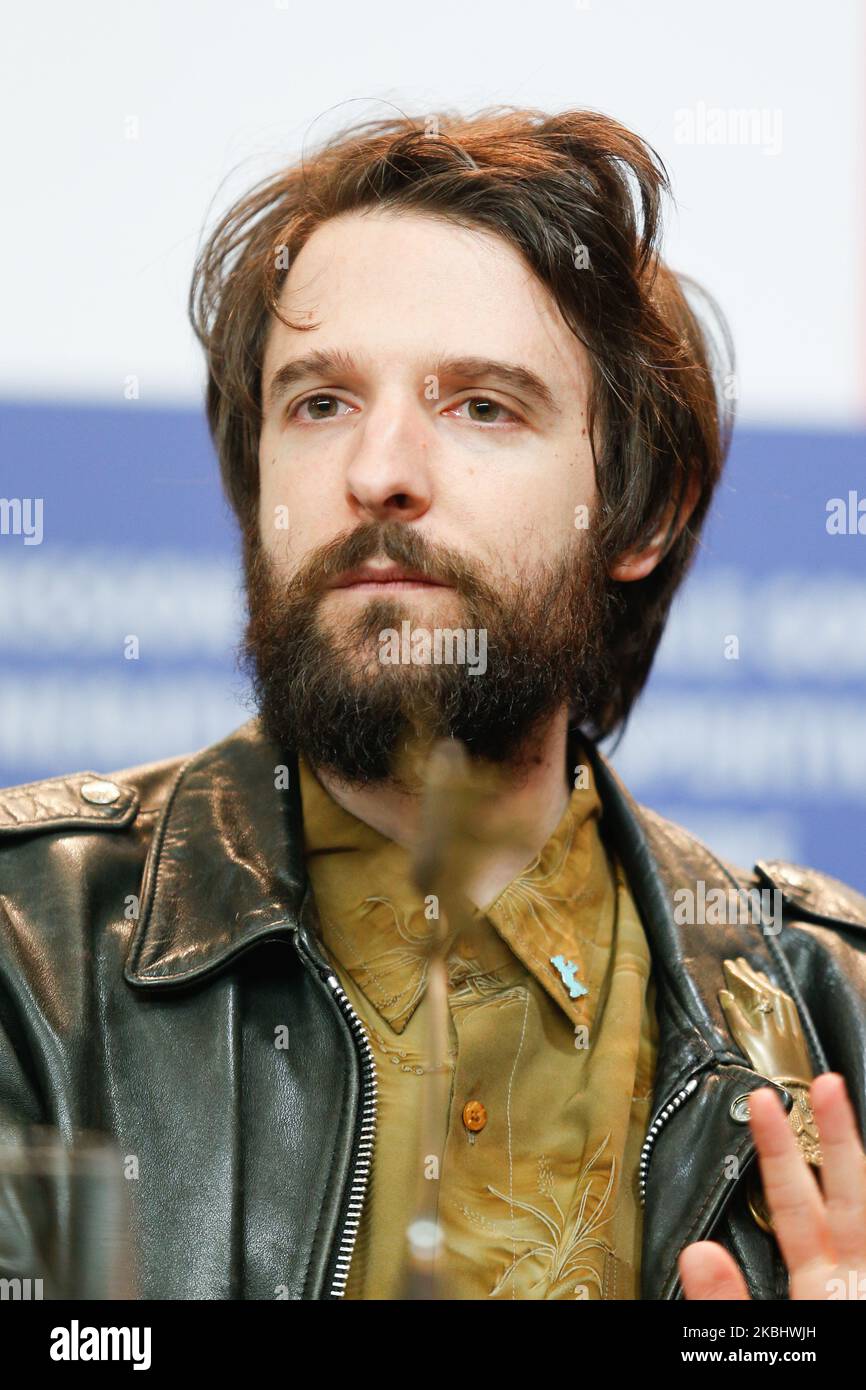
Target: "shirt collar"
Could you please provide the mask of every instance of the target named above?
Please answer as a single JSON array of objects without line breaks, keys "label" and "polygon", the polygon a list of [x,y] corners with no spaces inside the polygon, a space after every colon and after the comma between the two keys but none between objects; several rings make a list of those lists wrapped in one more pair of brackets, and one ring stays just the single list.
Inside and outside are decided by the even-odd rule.
[{"label": "shirt collar", "polygon": [[[615,878],[597,827],[602,807],[591,766],[585,761],[559,824],[534,860],[482,911],[475,911],[476,930],[471,943],[459,943],[451,967],[464,978],[474,970],[511,977],[518,960],[575,1024],[591,1024],[604,976],[615,916]],[[429,944],[434,925],[412,880],[410,852],[344,809],[320,783],[302,757],[299,762],[306,859],[316,901],[322,940],[329,953],[348,973],[378,1013],[397,1034],[404,1030],[424,995]],[[569,768],[574,766],[574,745],[569,748]],[[576,984],[589,990],[574,997]]]}]

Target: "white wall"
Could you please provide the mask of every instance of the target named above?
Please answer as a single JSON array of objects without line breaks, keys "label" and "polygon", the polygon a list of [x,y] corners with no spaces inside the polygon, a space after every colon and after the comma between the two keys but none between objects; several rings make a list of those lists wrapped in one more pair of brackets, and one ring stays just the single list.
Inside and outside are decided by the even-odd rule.
[{"label": "white wall", "polygon": [[[428,6],[388,0],[302,4],[292,0],[161,0],[142,5],[100,0],[74,6],[44,2],[17,6],[4,20],[0,117],[5,138],[0,396],[120,401],[125,374],[139,375],[143,402],[195,402],[200,398],[201,362],[184,314],[189,277],[202,222],[245,186],[345,120],[386,113],[393,105],[417,113],[454,105],[466,111],[500,101],[555,109],[588,105],[615,115],[649,138],[669,165],[678,199],[668,242],[672,263],[704,279],[730,315],[738,350],[741,420],[843,426],[862,423],[866,412],[864,177],[866,7],[858,0],[715,0],[533,0],[440,0]],[[714,109],[763,111],[767,138],[752,144],[681,143],[686,111],[699,123]],[[138,139],[126,138],[130,118],[138,122]]]}]

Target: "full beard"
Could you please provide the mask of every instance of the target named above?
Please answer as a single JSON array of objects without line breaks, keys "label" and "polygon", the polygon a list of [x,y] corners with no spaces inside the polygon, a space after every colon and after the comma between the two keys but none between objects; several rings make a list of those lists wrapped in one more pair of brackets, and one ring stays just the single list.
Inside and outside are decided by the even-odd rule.
[{"label": "full beard", "polygon": [[[531,760],[541,730],[556,711],[568,704],[571,724],[580,726],[602,706],[609,676],[605,638],[611,606],[617,600],[592,530],[558,562],[495,588],[457,553],[428,541],[405,522],[367,523],[317,551],[290,580],[280,580],[254,526],[243,534],[248,618],[239,652],[241,669],[249,676],[262,728],[279,749],[301,751],[309,763],[356,787],[399,781],[396,762],[413,740],[457,739],[471,758],[517,770]],[[440,627],[486,632],[486,670],[475,674],[467,663],[383,664],[376,646],[384,629],[399,629],[406,618],[414,628],[433,625],[413,596],[399,595],[365,601],[330,599],[331,617],[322,620],[323,597],[334,577],[383,554],[395,562],[452,588],[430,590],[431,596],[446,596],[448,615],[435,620]],[[336,613],[336,605],[352,606],[352,612]]]}]

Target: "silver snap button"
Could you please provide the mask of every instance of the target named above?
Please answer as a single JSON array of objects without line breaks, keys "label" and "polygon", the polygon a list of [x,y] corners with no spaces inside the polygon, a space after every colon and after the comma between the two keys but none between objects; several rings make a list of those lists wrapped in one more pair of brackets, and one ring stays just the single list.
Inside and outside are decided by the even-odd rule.
[{"label": "silver snap button", "polygon": [[748,1123],[750,1111],[749,1108],[749,1095],[747,1093],[737,1096],[732,1102],[730,1108],[730,1113],[731,1117],[735,1122],[743,1124]]},{"label": "silver snap button", "polygon": [[89,803],[100,805],[106,805],[114,802],[120,797],[120,788],[112,782],[103,780],[95,780],[82,784],[80,791],[81,797]]}]

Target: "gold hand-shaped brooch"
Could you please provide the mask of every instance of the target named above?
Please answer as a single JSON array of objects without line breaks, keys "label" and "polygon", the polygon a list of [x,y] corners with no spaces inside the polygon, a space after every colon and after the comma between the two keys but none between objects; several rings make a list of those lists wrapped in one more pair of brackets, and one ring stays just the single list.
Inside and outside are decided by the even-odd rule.
[{"label": "gold hand-shaped brooch", "polygon": [[[823,1161],[818,1133],[809,1099],[809,1087],[814,1074],[796,1005],[790,996],[773,984],[763,972],[755,971],[744,957],[724,960],[723,966],[728,989],[719,991],[719,998],[733,1037],[756,1071],[785,1088],[793,1098],[789,1120],[801,1152],[808,1163],[819,1168]],[[772,1219],[764,1201],[757,1170],[753,1169],[748,1190],[749,1205],[754,1218],[764,1230],[773,1231]]]}]

